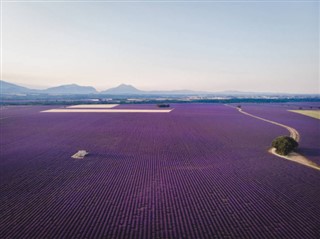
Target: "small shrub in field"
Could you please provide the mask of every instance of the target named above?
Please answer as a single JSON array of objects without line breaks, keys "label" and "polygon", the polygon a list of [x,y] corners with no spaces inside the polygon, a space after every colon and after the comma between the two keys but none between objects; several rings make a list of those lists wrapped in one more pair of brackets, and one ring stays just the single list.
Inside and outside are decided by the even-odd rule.
[{"label": "small shrub in field", "polygon": [[272,147],[276,148],[276,153],[280,154],[281,155],[286,155],[288,154],[296,148],[298,147],[298,142],[295,141],[292,137],[286,136],[280,136],[276,138],[272,141]]},{"label": "small shrub in field", "polygon": [[157,106],[161,108],[168,107],[170,107],[170,105],[168,104],[158,104]]}]

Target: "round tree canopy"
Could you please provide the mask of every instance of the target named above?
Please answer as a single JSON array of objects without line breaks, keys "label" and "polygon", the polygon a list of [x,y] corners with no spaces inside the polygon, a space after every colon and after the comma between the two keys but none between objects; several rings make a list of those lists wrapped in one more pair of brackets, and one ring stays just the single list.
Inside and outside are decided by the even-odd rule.
[{"label": "round tree canopy", "polygon": [[276,150],[276,154],[277,153],[281,155],[286,155],[288,154],[296,148],[298,147],[298,142],[291,137],[289,136],[280,136],[276,138],[272,141],[272,148],[273,146]]}]

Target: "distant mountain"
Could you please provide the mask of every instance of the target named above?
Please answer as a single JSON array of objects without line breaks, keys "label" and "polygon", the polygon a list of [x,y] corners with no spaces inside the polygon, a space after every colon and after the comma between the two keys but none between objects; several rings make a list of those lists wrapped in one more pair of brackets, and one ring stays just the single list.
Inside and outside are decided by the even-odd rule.
[{"label": "distant mountain", "polygon": [[0,80],[0,93],[3,94],[67,94],[93,94],[98,93],[95,88],[94,88],[90,86],[80,86],[75,84],[63,85],[55,87],[53,87],[43,90],[39,90],[31,89],[7,82],[6,81]]},{"label": "distant mountain", "polygon": [[203,91],[181,90],[157,91],[146,91],[140,90],[131,85],[123,84],[116,87],[112,88],[99,92],[96,91],[96,89],[90,86],[81,86],[76,84],[60,85],[62,86],[53,87],[43,90],[39,90],[31,89],[1,80],[0,81],[0,94],[37,94],[60,95],[93,94],[116,95],[135,95],[172,96],[213,96],[231,96],[238,97],[273,96],[281,96],[291,95],[287,93],[277,93],[259,92],[229,91],[211,92]]},{"label": "distant mountain", "polygon": [[118,86],[101,92],[100,91],[101,94],[120,95],[180,95],[205,94],[209,94],[209,92],[199,91],[185,90],[181,90],[161,91],[146,91],[140,90],[131,85],[122,84]]},{"label": "distant mountain", "polygon": [[93,94],[98,93],[95,88],[94,88],[90,86],[80,86],[76,84],[71,84],[67,85],[63,85],[55,87],[52,87],[42,91],[43,93],[54,94]]},{"label": "distant mountain", "polygon": [[103,94],[113,94],[118,95],[125,94],[123,95],[130,94],[144,94],[147,92],[139,90],[131,85],[122,84],[116,87],[106,90],[99,93]]},{"label": "distant mountain", "polygon": [[35,90],[24,87],[11,83],[1,80],[0,81],[0,88],[1,94],[24,94],[36,92],[38,90]]}]

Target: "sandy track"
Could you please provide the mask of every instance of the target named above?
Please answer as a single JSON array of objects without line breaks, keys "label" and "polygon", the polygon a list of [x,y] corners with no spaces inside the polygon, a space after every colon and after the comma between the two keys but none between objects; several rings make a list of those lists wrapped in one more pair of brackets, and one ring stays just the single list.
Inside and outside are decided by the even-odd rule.
[{"label": "sandy track", "polygon": [[[296,152],[292,152],[285,156],[276,153],[276,149],[271,147],[268,151],[268,152],[281,158],[283,158],[312,168],[318,170],[320,170],[320,166],[308,159],[302,155],[301,155]],[[235,108],[241,113],[254,118],[285,128],[289,131],[291,137],[297,141],[298,143],[300,140],[300,136],[299,132],[295,129],[286,125],[273,121],[264,118],[248,113],[244,111],[240,108],[228,105],[225,105],[230,107]]]},{"label": "sandy track", "polygon": [[287,155],[286,156],[277,154],[275,150],[276,150],[275,148],[271,148],[267,151],[270,152],[270,153],[282,158],[298,163],[315,169],[318,170],[320,170],[320,166],[315,163],[312,161],[311,161],[302,155],[299,154],[295,152],[291,152]]},{"label": "sandy track", "polygon": [[291,137],[297,141],[298,143],[300,140],[300,135],[297,130],[293,128],[283,124],[273,121],[263,118],[259,117],[243,111],[242,109],[238,109],[238,111],[244,114],[252,117],[255,118],[271,123],[287,129],[290,133],[290,137]]}]

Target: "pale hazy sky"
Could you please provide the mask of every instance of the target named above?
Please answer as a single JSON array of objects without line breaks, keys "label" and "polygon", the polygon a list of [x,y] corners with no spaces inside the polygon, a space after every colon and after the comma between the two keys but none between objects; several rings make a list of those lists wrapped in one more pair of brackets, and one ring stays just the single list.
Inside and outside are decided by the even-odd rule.
[{"label": "pale hazy sky", "polygon": [[131,84],[140,89],[147,90],[185,89],[215,91],[229,90],[301,93],[320,93],[319,64],[319,1],[286,1],[176,2],[151,2],[56,2],[50,1],[18,2],[2,0],[2,79],[8,81],[25,85],[46,87],[74,83],[82,85],[90,85],[101,91],[122,83]]}]

